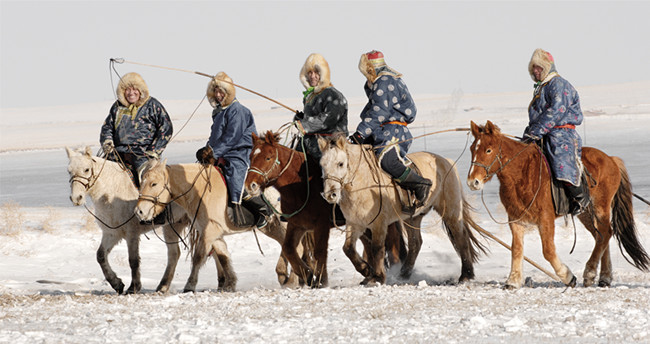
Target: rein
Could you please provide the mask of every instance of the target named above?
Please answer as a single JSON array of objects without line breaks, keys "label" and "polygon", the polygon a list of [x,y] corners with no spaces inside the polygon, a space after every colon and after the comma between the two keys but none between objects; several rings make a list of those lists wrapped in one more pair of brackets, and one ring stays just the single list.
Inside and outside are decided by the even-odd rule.
[{"label": "rein", "polygon": [[293,157],[296,151],[292,150],[290,157],[287,163],[283,169],[279,173],[275,178],[271,179],[268,177],[273,170],[277,167],[281,165],[279,158],[278,148],[275,149],[276,154],[274,163],[268,171],[263,171],[256,167],[251,167],[247,170],[250,172],[256,173],[264,177],[265,183],[267,185],[275,181],[280,178],[283,174],[289,167],[293,159]]}]

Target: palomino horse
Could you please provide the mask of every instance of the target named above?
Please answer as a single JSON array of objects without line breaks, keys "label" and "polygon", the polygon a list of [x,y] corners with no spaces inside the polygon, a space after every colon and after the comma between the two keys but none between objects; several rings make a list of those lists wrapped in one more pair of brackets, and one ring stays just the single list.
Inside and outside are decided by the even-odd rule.
[{"label": "palomino horse", "polygon": [[[101,243],[97,251],[97,260],[107,281],[118,294],[124,293],[124,284],[112,269],[108,261],[108,255],[117,243],[125,238],[127,244],[129,265],[131,269],[131,284],[125,293],[136,293],[141,290],[139,244],[139,236],[153,229],[153,225],[142,225],[134,217],[133,210],[136,204],[138,196],[138,191],[128,175],[119,164],[97,157],[93,157],[90,147],[86,147],[84,151],[74,151],[66,147],[66,151],[70,161],[68,167],[71,191],[70,198],[73,204],[77,206],[84,204],[86,195],[90,196],[95,207],[95,215],[98,219],[97,223],[102,231]],[[180,253],[178,243],[179,237],[173,228],[184,229],[190,222],[180,207],[172,207],[174,218],[179,220],[174,223],[163,226],[163,232],[168,252],[167,268],[156,290],[162,292],[167,292],[172,281]]]},{"label": "palomino horse", "polygon": [[[571,287],[576,286],[576,278],[567,266],[557,256],[554,241],[554,222],[557,217],[551,195],[551,176],[534,144],[527,144],[507,138],[496,125],[488,121],[484,127],[471,122],[471,130],[475,139],[471,147],[472,157],[472,165],[468,174],[467,183],[472,190],[480,190],[495,174],[500,182],[500,199],[508,215],[508,221],[512,234],[512,252],[511,271],[506,283],[506,288],[520,288],[523,282],[522,267],[524,229],[527,224],[537,226],[541,239],[544,258],[551,264],[561,281]],[[610,258],[609,241],[613,234],[631,258],[633,266],[647,272],[650,263],[649,258],[637,238],[632,208],[632,195],[631,186],[625,166],[620,158],[609,156],[597,149],[585,146],[582,150],[582,161],[589,174],[588,182],[592,206],[577,217],[595,238],[595,247],[585,267],[583,277],[585,286],[592,286],[595,282],[599,260],[601,265],[599,286],[610,286],[612,279],[612,267]]]},{"label": "palomino horse", "polygon": [[[433,208],[439,213],[449,238],[462,261],[460,283],[474,278],[473,263],[478,260],[479,251],[485,252],[485,249],[473,234],[470,228],[479,228],[471,216],[471,208],[463,197],[462,186],[453,162],[434,154],[426,152],[416,152],[407,156],[418,167],[422,176],[431,180],[433,184],[424,205],[420,207],[411,215],[402,212],[399,192],[388,174],[382,171],[377,162],[374,153],[369,146],[348,144],[345,138],[341,136],[331,140],[319,139],[319,145],[323,155],[320,162],[323,171],[324,187],[323,197],[332,204],[339,203],[347,222],[346,239],[343,250],[356,268],[365,278],[364,283],[376,282],[385,283],[386,275],[383,263],[381,259],[384,255],[387,225],[397,221],[406,221],[406,227],[419,229],[423,216]],[[367,227],[372,232],[371,257],[369,262],[364,262],[355,249],[355,242]],[[409,252],[401,272],[402,276],[410,274],[421,245],[421,240],[416,243],[417,248],[411,248],[412,244],[409,239]]]},{"label": "palomino horse", "polygon": [[[287,215],[287,232],[282,251],[304,283],[314,287],[328,286],[327,262],[328,244],[330,229],[335,226],[332,220],[332,207],[320,195],[323,185],[319,163],[304,154],[280,144],[278,135],[268,130],[263,138],[253,136],[253,150],[251,156],[251,165],[245,184],[248,192],[253,195],[257,195],[267,188],[274,187],[281,193],[281,211]],[[405,257],[402,238],[399,230],[394,225],[388,233],[395,237],[393,242],[397,243],[397,247],[390,247],[389,262],[393,264]],[[301,257],[297,247],[303,237],[303,243],[313,231],[313,249],[314,268],[310,266]],[[336,219],[340,226],[345,220],[341,217]],[[364,245],[368,244],[366,239]]]},{"label": "palomino horse", "polygon": [[[223,237],[227,235],[249,231],[254,227],[242,228],[236,227],[227,217],[227,187],[221,174],[214,168],[196,164],[182,164],[166,166],[166,161],[151,160],[143,166],[139,200],[135,209],[136,215],[142,220],[151,220],[169,204],[176,204],[182,208],[189,217],[194,219],[191,233],[192,269],[184,289],[185,293],[195,291],[200,267],[204,264],[211,251],[219,272],[223,271],[223,275],[219,274],[219,290],[234,291],[236,286],[237,278],[232,265],[230,255]],[[282,244],[285,236],[285,229],[276,216],[271,216],[268,225],[260,231]],[[275,270],[282,285],[296,284],[298,279],[295,274],[288,276],[286,262],[281,255]]]}]

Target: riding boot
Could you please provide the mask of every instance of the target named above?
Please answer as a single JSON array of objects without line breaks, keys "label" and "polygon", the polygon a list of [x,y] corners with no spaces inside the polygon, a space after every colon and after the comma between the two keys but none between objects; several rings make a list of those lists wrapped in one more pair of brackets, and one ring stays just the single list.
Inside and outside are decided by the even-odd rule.
[{"label": "riding boot", "polygon": [[233,222],[237,228],[238,227],[243,228],[248,226],[250,222],[247,218],[243,208],[242,209],[242,204],[234,203],[232,203],[232,218]]},{"label": "riding boot", "polygon": [[570,213],[573,215],[578,215],[585,211],[589,205],[590,201],[589,193],[587,188],[586,183],[582,182],[580,186],[575,186],[570,183],[565,183],[565,189],[568,196],[570,200]]},{"label": "riding boot", "polygon": [[395,180],[399,185],[406,189],[413,191],[419,204],[423,204],[425,200],[429,193],[432,184],[431,180],[422,177],[418,174],[411,168],[407,167],[400,177]]},{"label": "riding boot", "polygon": [[243,204],[246,208],[252,212],[256,220],[255,226],[259,229],[264,228],[268,223],[267,217],[271,216],[270,215],[270,210],[265,202],[260,195],[253,197],[248,197],[246,195],[243,199]]}]

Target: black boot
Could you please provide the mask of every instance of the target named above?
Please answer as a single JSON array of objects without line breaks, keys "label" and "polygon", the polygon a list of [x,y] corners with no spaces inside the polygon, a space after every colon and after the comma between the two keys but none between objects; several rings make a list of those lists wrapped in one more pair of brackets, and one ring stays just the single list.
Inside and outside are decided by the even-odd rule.
[{"label": "black boot", "polygon": [[570,213],[573,215],[578,215],[585,211],[589,205],[590,201],[589,193],[585,183],[584,182],[579,186],[575,186],[570,183],[565,183],[565,189],[568,196],[570,200]]},{"label": "black boot", "polygon": [[396,180],[397,183],[404,188],[413,191],[419,204],[418,206],[424,203],[425,200],[429,193],[432,183],[430,180],[422,177],[413,170],[407,167],[403,174],[398,178]]},{"label": "black boot", "polygon": [[270,210],[265,202],[261,196],[249,197],[245,196],[242,203],[246,208],[252,212],[256,219],[256,223],[255,226],[259,229],[264,228],[268,223],[267,217],[271,216],[270,215]]}]

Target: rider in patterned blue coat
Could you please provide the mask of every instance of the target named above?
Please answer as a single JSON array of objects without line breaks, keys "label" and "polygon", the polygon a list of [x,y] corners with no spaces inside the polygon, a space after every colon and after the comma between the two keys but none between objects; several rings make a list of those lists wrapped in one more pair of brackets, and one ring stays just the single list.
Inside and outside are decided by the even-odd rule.
[{"label": "rider in patterned blue coat", "polygon": [[356,131],[350,138],[351,143],[361,143],[370,144],[376,147],[375,151],[382,169],[392,176],[396,182],[405,188],[414,191],[419,204],[424,203],[432,184],[430,180],[423,178],[412,169],[406,166],[404,159],[411,144],[412,135],[406,126],[414,121],[416,114],[416,107],[401,74],[386,65],[383,54],[374,50],[368,53],[362,54],[359,64],[360,71],[368,79],[364,84],[364,89],[368,98],[368,102],[360,114],[361,121],[357,127]]},{"label": "rider in patterned blue coat", "polygon": [[221,166],[228,188],[230,200],[233,204],[235,225],[244,226],[241,208],[242,203],[248,209],[255,213],[257,228],[263,228],[267,223],[266,218],[269,214],[266,204],[260,196],[252,197],[248,196],[244,189],[244,183],[250,163],[250,155],[253,147],[252,134],[256,132],[254,118],[250,110],[241,104],[235,97],[235,88],[230,77],[225,72],[220,72],[210,81],[206,93],[208,100],[214,108],[212,115],[213,122],[209,139],[207,145],[211,150],[213,161]]},{"label": "rider in patterned blue coat", "polygon": [[122,161],[131,173],[135,184],[139,187],[139,178],[138,173],[141,166],[151,158],[159,158],[172,136],[173,128],[170,118],[162,104],[157,100],[149,95],[148,87],[142,77],[136,73],[127,73],[121,78],[116,91],[118,99],[112,106],[101,128],[100,137],[100,143],[109,160]]},{"label": "rider in patterned blue coat", "polygon": [[531,77],[535,82],[535,88],[533,98],[529,106],[529,123],[524,132],[523,138],[536,141],[542,140],[555,178],[565,183],[565,188],[571,200],[571,213],[578,214],[584,210],[589,203],[588,189],[586,185],[581,184],[581,176],[582,172],[581,155],[582,141],[575,127],[581,124],[583,119],[578,93],[574,87],[557,73],[554,60],[551,54],[541,49],[536,49],[530,61],[528,69]]}]

